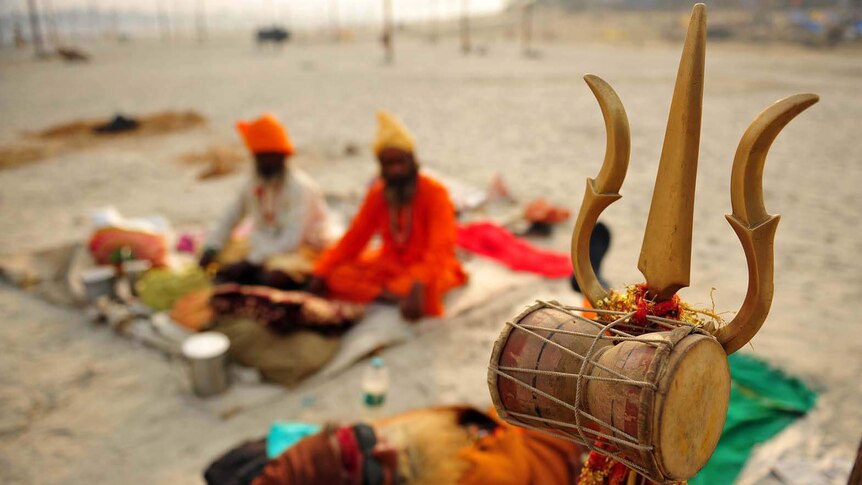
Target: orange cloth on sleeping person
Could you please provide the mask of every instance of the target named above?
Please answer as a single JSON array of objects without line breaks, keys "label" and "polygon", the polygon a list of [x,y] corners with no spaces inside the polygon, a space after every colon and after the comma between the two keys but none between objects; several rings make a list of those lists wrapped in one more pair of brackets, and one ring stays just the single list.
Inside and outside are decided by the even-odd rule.
[{"label": "orange cloth on sleeping person", "polygon": [[[543,433],[515,427],[501,421],[494,433],[479,440],[474,446],[461,451],[458,457],[470,463],[470,467],[461,478],[458,485],[533,485],[572,484],[580,471],[580,456],[586,448],[572,442]],[[498,420],[496,412],[492,410],[488,415]]]},{"label": "orange cloth on sleeping person", "polygon": [[[443,314],[442,298],[449,289],[465,284],[467,277],[455,255],[456,241],[456,222],[454,209],[446,189],[438,182],[421,173],[417,182],[416,193],[409,209],[412,213],[409,236],[401,245],[394,239],[390,222],[390,209],[384,193],[384,182],[379,180],[371,187],[359,212],[354,219],[349,230],[338,244],[323,254],[316,266],[314,274],[325,278],[329,294],[333,298],[364,303],[374,300],[385,290],[402,297],[407,295],[416,281],[425,284],[425,314],[438,316]],[[381,235],[382,247],[374,250],[365,250],[373,235]]]}]

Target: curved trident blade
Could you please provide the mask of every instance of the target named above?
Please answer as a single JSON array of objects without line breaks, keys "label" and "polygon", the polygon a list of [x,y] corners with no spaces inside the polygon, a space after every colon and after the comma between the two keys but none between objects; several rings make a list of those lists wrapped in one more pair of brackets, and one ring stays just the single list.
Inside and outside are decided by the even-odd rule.
[{"label": "curved trident blade", "polygon": [[749,278],[747,293],[742,306],[732,321],[718,330],[715,336],[729,355],[749,342],[762,326],[770,309],[774,291],[774,237],[780,216],[768,214],[764,206],[762,182],[764,165],[768,151],[776,137],[787,124],[800,113],[817,102],[819,97],[812,94],[799,94],[782,99],[761,112],[745,132],[739,144],[732,168],[731,189],[732,214],[725,215],[743,246],[748,266]]},{"label": "curved trident blade", "polygon": [[601,170],[595,179],[588,178],[585,193],[572,236],[571,250],[575,277],[584,294],[593,305],[608,295],[607,291],[599,282],[592,267],[589,255],[589,243],[592,232],[600,214],[612,203],[622,198],[619,192],[627,172],[630,150],[630,132],[628,119],[623,104],[610,85],[597,76],[588,74],[584,78],[599,103],[603,116],[607,134],[607,140],[605,156]]}]

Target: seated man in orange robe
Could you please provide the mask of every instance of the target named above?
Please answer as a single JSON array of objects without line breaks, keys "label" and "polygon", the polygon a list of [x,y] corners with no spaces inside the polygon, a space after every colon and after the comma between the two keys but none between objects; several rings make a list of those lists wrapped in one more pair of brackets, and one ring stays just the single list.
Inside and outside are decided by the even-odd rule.
[{"label": "seated man in orange robe", "polygon": [[[455,212],[447,191],[443,185],[419,171],[419,165],[414,156],[414,141],[409,132],[391,114],[380,112],[378,116],[379,127],[374,149],[380,163],[381,177],[373,184],[351,226],[340,242],[321,257],[316,266],[310,288],[312,292],[324,293],[333,298],[365,303],[378,299],[399,303],[403,317],[415,321],[424,315],[440,316],[443,312],[442,298],[447,291],[466,282],[466,276],[455,254],[456,240],[456,225]],[[375,235],[380,235],[382,247],[372,250],[365,249]]]}]

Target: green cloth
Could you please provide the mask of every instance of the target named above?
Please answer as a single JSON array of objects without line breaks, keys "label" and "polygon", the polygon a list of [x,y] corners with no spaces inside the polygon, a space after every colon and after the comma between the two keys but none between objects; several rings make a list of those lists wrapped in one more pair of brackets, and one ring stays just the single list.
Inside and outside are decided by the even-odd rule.
[{"label": "green cloth", "polygon": [[724,429],[716,450],[710,460],[697,476],[690,480],[688,485],[729,485],[733,483],[743,468],[754,446],[767,441],[793,422],[806,414],[815,404],[816,394],[798,380],[769,367],[766,363],[750,356],[734,353],[729,359],[732,382],[728,414]]}]

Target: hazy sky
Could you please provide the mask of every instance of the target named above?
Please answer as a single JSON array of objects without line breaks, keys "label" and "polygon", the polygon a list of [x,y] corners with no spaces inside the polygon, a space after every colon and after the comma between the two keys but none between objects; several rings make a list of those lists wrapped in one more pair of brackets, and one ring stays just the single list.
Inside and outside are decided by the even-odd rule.
[{"label": "hazy sky", "polygon": [[[224,16],[256,19],[262,22],[283,22],[297,26],[315,26],[332,24],[334,18],[344,25],[377,21],[381,16],[383,0],[143,0],[36,0],[42,9],[49,8],[59,12],[69,9],[92,9],[100,11],[137,11],[143,13],[155,13],[160,7],[178,15],[191,15],[202,1],[208,16]],[[454,15],[461,11],[463,0],[391,0],[396,20],[409,20]],[[467,0],[470,12],[476,14],[493,12],[502,9],[509,0]],[[22,13],[26,11],[26,0],[0,0],[0,14]]]}]

